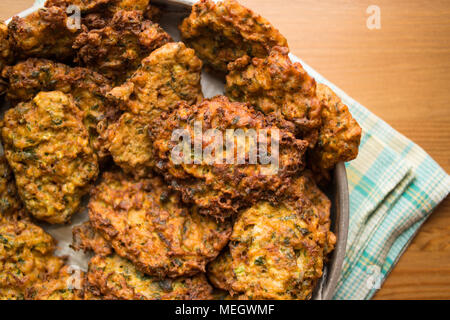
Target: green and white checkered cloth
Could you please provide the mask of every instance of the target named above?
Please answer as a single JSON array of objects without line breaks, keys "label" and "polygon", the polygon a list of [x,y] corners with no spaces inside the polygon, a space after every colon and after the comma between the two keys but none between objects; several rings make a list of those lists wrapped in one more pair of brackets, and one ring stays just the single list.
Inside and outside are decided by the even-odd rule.
[{"label": "green and white checkered cloth", "polygon": [[296,57],[290,56],[294,60],[299,61],[316,81],[327,85],[339,95],[363,129],[363,134],[358,158],[347,164],[350,198],[350,221],[347,250],[342,273],[333,299],[370,299],[396,264],[418,230],[435,208],[450,193],[450,178],[444,170],[422,149],[365,108]]}]

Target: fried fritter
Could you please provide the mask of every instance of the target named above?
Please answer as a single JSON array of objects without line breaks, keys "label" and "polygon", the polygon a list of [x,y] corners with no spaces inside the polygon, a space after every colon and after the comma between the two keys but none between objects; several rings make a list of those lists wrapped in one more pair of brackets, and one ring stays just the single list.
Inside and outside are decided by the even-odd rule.
[{"label": "fried fritter", "polygon": [[[155,135],[154,142],[154,149],[158,171],[163,174],[172,187],[182,193],[184,201],[198,206],[200,213],[221,218],[230,216],[238,211],[241,207],[250,205],[259,199],[275,200],[284,193],[292,175],[304,167],[303,156],[307,148],[307,142],[296,139],[292,133],[282,130],[268,122],[262,114],[251,109],[247,104],[239,103],[232,103],[225,97],[219,96],[192,107],[186,104],[182,103],[169,115],[162,118],[156,125],[159,129]],[[172,153],[177,152],[180,142],[172,140],[172,135],[175,129],[185,129],[190,140],[188,144],[192,154],[195,149],[194,129],[201,123],[203,141],[199,141],[199,146],[204,148],[213,143],[208,135],[208,130],[215,129],[222,134],[225,144],[228,129],[239,130],[246,135],[253,131],[260,134],[267,129],[268,157],[278,158],[278,163],[261,164],[261,160],[254,165],[248,161],[242,164],[236,164],[240,156],[236,154],[237,146],[231,155],[231,161],[225,149],[218,152],[212,161],[206,157],[192,165],[192,155],[184,153],[180,158],[186,160],[179,164],[172,157]],[[241,159],[250,160],[251,156],[249,149],[251,142],[244,142],[244,154]],[[279,145],[279,156],[271,152],[272,143]],[[237,131],[229,144],[235,145],[239,143]]]},{"label": "fried fritter", "polygon": [[168,110],[179,101],[184,100],[191,104],[198,102],[203,98],[200,82],[202,63],[195,55],[193,50],[187,48],[181,43],[169,43],[151,53],[149,57],[143,60],[141,68],[123,86],[114,88],[110,94],[111,98],[129,112],[124,113],[118,122],[108,128],[106,136],[108,143],[108,148],[116,164],[127,172],[140,176],[144,176],[151,172],[155,165],[153,153],[152,140],[148,133],[153,127],[154,121],[158,123],[162,113]]},{"label": "fried fritter", "polygon": [[152,142],[148,132],[150,127],[146,118],[127,112],[125,112],[118,121],[109,127],[105,138],[108,142],[108,149],[112,156],[115,163],[122,168],[125,172],[141,177],[148,176],[152,171],[155,165]]},{"label": "fried fritter", "polygon": [[18,195],[17,189],[12,171],[4,156],[0,156],[0,217],[5,216],[10,216],[18,214],[20,209],[22,208],[22,204],[20,199]]},{"label": "fried fritter", "polygon": [[89,205],[89,213],[92,226],[96,229],[110,242],[117,254],[132,261],[141,272],[162,278],[167,277],[189,276],[205,270],[205,265],[216,257],[228,241],[231,231],[231,224],[227,222],[219,223],[214,219],[199,214],[187,207],[182,206],[178,193],[170,191],[159,177],[137,180],[131,178],[120,172],[108,172],[103,175],[103,180],[93,193]]},{"label": "fried fritter", "polygon": [[78,210],[82,196],[88,191],[89,184],[96,179],[98,172],[97,158],[89,144],[88,133],[82,122],[82,113],[75,105],[72,98],[58,91],[39,93],[31,102],[21,103],[14,108],[7,111],[3,120],[2,135],[6,157],[14,173],[19,193],[28,211],[36,218],[51,223],[65,223],[69,221],[71,216]]},{"label": "fried fritter", "polygon": [[47,0],[44,6],[48,8],[53,7],[59,7],[65,9],[72,5],[78,7],[82,13],[85,13],[94,10],[99,10],[101,7],[111,3],[112,2],[117,2],[114,0],[88,0],[90,1],[82,0]]},{"label": "fried fritter", "polygon": [[69,60],[74,56],[74,51],[72,45],[76,36],[79,31],[75,28],[69,29],[68,17],[64,9],[56,7],[42,8],[23,18],[17,16],[13,17],[8,26],[9,34],[14,51],[17,56],[21,58],[31,57],[50,58],[63,61]]},{"label": "fried fritter", "polygon": [[30,300],[84,300],[84,272],[75,273],[69,269],[71,268],[65,265],[55,277],[37,283],[26,289],[25,299]]},{"label": "fried fritter", "polygon": [[241,212],[234,226],[230,244],[230,253],[225,252],[222,256],[209,265],[208,270],[210,279],[214,285],[221,289],[228,290],[232,295],[237,294],[240,299],[307,299],[311,298],[315,285],[322,275],[324,262],[328,253],[332,251],[335,243],[335,235],[329,231],[330,225],[329,212],[331,203],[317,187],[309,176],[302,176],[295,181],[291,190],[298,194],[293,198],[287,199],[277,204],[266,202],[259,202],[252,207]]},{"label": "fried fritter", "polygon": [[317,93],[322,105],[322,110],[321,115],[323,124],[320,129],[318,145],[312,151],[311,161],[313,169],[321,174],[328,170],[333,169],[338,162],[345,162],[353,160],[357,157],[362,131],[361,127],[352,116],[347,106],[343,104],[341,100],[330,88],[320,83],[317,88]]},{"label": "fried fritter", "polygon": [[160,118],[162,112],[167,111],[179,101],[185,101],[190,104],[193,104],[201,101],[203,97],[200,84],[202,63],[195,55],[194,51],[185,47],[183,43],[180,42],[176,43],[169,43],[154,51],[146,58],[142,61],[141,66],[133,76],[125,83],[122,86],[114,88],[111,92],[111,98],[120,101],[125,109],[135,114],[146,116],[151,121]]},{"label": "fried fritter", "polygon": [[226,73],[228,64],[245,55],[262,58],[268,55],[272,47],[277,46],[287,47],[287,41],[268,21],[250,10],[240,5],[237,1],[231,0],[227,0],[215,3],[211,0],[201,0],[192,7],[192,11],[190,16],[184,20],[180,27],[181,34],[183,39],[190,47],[194,48],[198,56],[203,60],[205,64],[220,72]]},{"label": "fried fritter", "polygon": [[91,251],[98,255],[106,256],[112,254],[113,250],[111,246],[104,237],[99,234],[92,226],[89,221],[78,226],[74,227],[72,231],[73,235],[73,243],[71,247],[75,250],[82,250],[85,252]]},{"label": "fried fritter", "polygon": [[[5,66],[11,63],[12,63],[13,57],[10,43],[8,35],[8,28],[1,20],[0,23],[0,72],[2,71]],[[0,81],[0,96],[5,92],[7,85],[1,78]]]},{"label": "fried fritter", "polygon": [[87,276],[87,289],[94,296],[98,296],[102,295],[107,300],[119,299],[134,300],[207,300],[212,299],[212,289],[203,273],[190,278],[164,279],[159,279],[150,277],[138,271],[132,263],[116,255],[106,257],[96,256],[91,259]]},{"label": "fried fritter", "polygon": [[228,97],[235,101],[248,102],[266,115],[271,114],[294,123],[298,134],[309,142],[310,149],[316,143],[318,135],[318,129],[321,124],[321,105],[316,93],[316,81],[308,75],[300,63],[292,63],[289,57],[287,48],[274,47],[267,58],[263,59],[244,56],[228,66],[230,72],[227,76],[226,92]]},{"label": "fried fritter", "polygon": [[144,20],[143,14],[138,11],[118,11],[107,26],[101,29],[88,30],[86,27],[76,39],[73,48],[78,50],[76,62],[88,67],[103,74],[117,83],[121,83],[134,73],[144,58],[154,50],[171,41],[171,37],[158,25],[148,20]]},{"label": "fried fritter", "polygon": [[48,0],[45,5],[46,7],[50,7],[54,6],[62,8],[66,10],[72,5],[77,6],[80,11],[82,20],[80,22],[90,30],[105,28],[111,20],[115,13],[122,10],[129,11],[138,11],[143,14],[145,18],[154,22],[158,22],[161,12],[159,8],[149,4],[149,0],[94,0],[90,1],[74,0]]},{"label": "fried fritter", "polygon": [[37,94],[42,91],[52,91],[57,90],[73,96],[76,105],[83,113],[83,122],[89,133],[91,145],[101,161],[106,158],[109,154],[102,137],[109,123],[117,119],[117,111],[115,107],[107,103],[106,94],[111,88],[108,80],[103,76],[88,69],[78,67],[72,68],[64,64],[44,59],[29,58],[27,60],[6,68],[3,72],[3,77],[8,79],[9,85],[7,95],[8,98],[13,104],[30,101]]},{"label": "fried fritter", "polygon": [[19,221],[0,217],[0,300],[11,300],[24,299],[26,289],[36,283],[55,276],[63,266],[63,260],[52,255],[55,249],[55,243],[51,236],[44,232],[44,230],[28,221]]}]

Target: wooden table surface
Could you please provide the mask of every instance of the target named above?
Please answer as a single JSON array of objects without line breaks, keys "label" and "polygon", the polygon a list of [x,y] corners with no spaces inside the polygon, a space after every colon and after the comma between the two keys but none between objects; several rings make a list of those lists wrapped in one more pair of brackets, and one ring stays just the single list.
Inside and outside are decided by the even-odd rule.
[{"label": "wooden table surface", "polygon": [[[423,147],[446,171],[450,173],[450,0],[372,0],[368,1],[340,0],[241,0],[242,3],[270,20],[288,39],[291,51],[399,131]],[[436,210],[422,228],[375,298],[380,299],[450,299],[450,201],[448,197]],[[0,0],[0,18],[4,19],[30,6],[34,0]],[[381,30],[369,30],[366,25],[367,17],[366,10],[369,5],[378,5],[381,10]]]}]

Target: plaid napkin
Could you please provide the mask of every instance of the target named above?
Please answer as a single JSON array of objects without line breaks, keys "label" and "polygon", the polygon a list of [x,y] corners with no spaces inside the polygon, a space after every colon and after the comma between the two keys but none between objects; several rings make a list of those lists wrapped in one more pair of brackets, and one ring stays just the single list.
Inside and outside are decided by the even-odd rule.
[{"label": "plaid napkin", "polygon": [[342,273],[333,299],[370,299],[379,288],[399,259],[420,227],[436,207],[450,192],[450,178],[446,173],[424,150],[402,135],[323,77],[295,56],[290,56],[293,60],[302,63],[303,67],[319,82],[327,85],[337,93],[350,110],[363,129],[363,134],[358,158],[347,164],[350,198],[350,222],[346,255]]}]

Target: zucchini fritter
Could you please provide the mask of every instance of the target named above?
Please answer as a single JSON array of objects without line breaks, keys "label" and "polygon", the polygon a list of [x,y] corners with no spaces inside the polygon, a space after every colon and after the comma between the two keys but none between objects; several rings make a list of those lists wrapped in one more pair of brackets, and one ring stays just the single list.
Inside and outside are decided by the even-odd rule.
[{"label": "zucchini fritter", "polygon": [[31,57],[50,58],[63,61],[69,60],[73,57],[74,51],[72,45],[79,30],[68,28],[68,18],[64,9],[56,7],[42,8],[23,18],[17,16],[13,17],[8,26],[12,46],[16,55],[21,58]]},{"label": "zucchini fritter", "polygon": [[110,22],[112,18],[117,12],[122,10],[129,11],[137,11],[143,14],[145,18],[154,22],[158,22],[161,12],[159,8],[150,4],[149,5],[150,0],[93,0],[89,1],[77,0],[48,0],[45,5],[46,7],[50,7],[54,6],[66,9],[71,5],[79,6],[82,20],[80,22],[90,30],[105,28]]},{"label": "zucchini fritter", "polygon": [[11,63],[12,59],[12,52],[10,43],[8,37],[8,27],[1,20],[0,22],[0,72],[7,64]]},{"label": "zucchini fritter", "polygon": [[77,226],[72,229],[73,237],[73,242],[71,246],[74,250],[82,250],[85,252],[91,251],[98,255],[106,256],[112,254],[113,250],[111,246],[104,237],[99,234],[92,226],[89,221]]},{"label": "zucchini fritter", "polygon": [[231,232],[231,224],[227,222],[219,223],[214,219],[199,214],[187,207],[182,206],[178,193],[170,191],[159,177],[137,180],[131,178],[120,172],[108,172],[103,175],[103,180],[93,192],[89,205],[89,213],[92,226],[96,229],[110,242],[117,254],[132,261],[141,272],[161,278],[168,277],[189,276],[205,270],[205,264],[214,259],[227,243]]},{"label": "zucchini fritter", "polygon": [[4,156],[0,156],[0,217],[5,216],[9,217],[18,214],[20,209],[22,208],[22,204],[18,194],[17,189],[12,171]]},{"label": "zucchini fritter", "polygon": [[41,92],[30,102],[20,103],[14,108],[7,111],[3,120],[2,135],[6,157],[14,173],[19,193],[27,209],[35,218],[51,223],[65,223],[69,221],[71,216],[78,210],[82,196],[87,193],[89,185],[96,179],[98,172],[97,158],[89,144],[88,133],[82,122],[82,113],[75,105],[72,98],[58,91],[52,92]]},{"label": "zucchini fritter", "polygon": [[321,124],[321,105],[316,93],[316,82],[303,68],[300,63],[292,63],[289,57],[287,48],[274,47],[267,58],[263,59],[244,56],[228,66],[230,72],[227,76],[226,92],[228,97],[235,101],[248,102],[266,115],[273,114],[278,117],[295,123],[297,133],[309,142],[309,147],[312,148],[317,141],[318,129]]},{"label": "zucchini fritter", "polygon": [[3,77],[9,80],[9,85],[7,93],[7,97],[13,104],[30,101],[37,94],[42,91],[61,91],[67,94],[71,94],[77,107],[83,112],[83,122],[89,132],[91,145],[101,161],[109,155],[102,137],[109,123],[113,121],[117,116],[117,111],[114,106],[107,103],[106,98],[106,94],[111,88],[108,80],[101,75],[89,69],[78,67],[72,68],[64,64],[44,59],[29,58],[27,60],[6,68],[3,72]]},{"label": "zucchini fritter", "polygon": [[77,276],[74,272],[71,272],[69,266],[64,266],[55,277],[47,279],[44,281],[38,282],[27,289],[26,292],[25,299],[30,300],[84,300],[84,273],[80,272]]},{"label": "zucchini fritter", "polygon": [[[13,57],[10,43],[8,35],[8,28],[1,20],[0,23],[0,72],[2,71],[5,66],[11,63],[12,63]],[[7,85],[0,77],[0,97],[5,92]]]},{"label": "zucchini fritter", "polygon": [[331,203],[317,187],[309,176],[302,176],[295,181],[291,190],[298,195],[277,204],[266,202],[259,202],[252,207],[241,212],[234,226],[230,244],[230,250],[231,254],[226,252],[208,267],[209,276],[214,285],[222,289],[228,290],[232,295],[238,294],[240,299],[309,299],[312,295],[316,283],[322,275],[324,262],[328,253],[332,251],[335,243],[335,236],[329,231],[330,225],[329,212]]},{"label": "zucchini fritter", "polygon": [[122,86],[114,88],[111,92],[111,97],[121,102],[124,109],[140,116],[146,116],[150,122],[160,118],[162,112],[167,111],[179,101],[185,101],[190,104],[198,103],[203,98],[200,81],[201,77],[202,62],[196,57],[194,51],[185,47],[183,43],[180,42],[176,43],[169,43],[154,51],[146,58],[142,61],[141,66],[133,76],[125,83]]},{"label": "zucchini fritter", "polygon": [[112,156],[115,163],[128,173],[140,177],[146,177],[151,173],[155,165],[152,142],[149,133],[150,125],[146,118],[127,112],[121,116],[119,120],[108,128],[105,138],[108,144],[108,149]]},{"label": "zucchini fritter", "polygon": [[[193,107],[182,103],[170,114],[155,124],[159,129],[155,135],[154,148],[158,171],[165,176],[171,187],[181,192],[183,196],[183,201],[197,205],[200,213],[217,217],[222,219],[236,213],[242,207],[250,205],[259,199],[275,200],[284,193],[292,175],[304,167],[303,156],[307,148],[307,142],[296,139],[292,133],[282,130],[278,130],[279,136],[271,133],[279,129],[270,123],[262,114],[251,109],[247,104],[230,102],[226,97],[220,96],[205,101]],[[240,130],[245,133],[267,129],[268,141],[272,139],[279,145],[279,158],[278,171],[274,171],[275,166],[271,164],[238,164],[235,153],[231,165],[225,149],[221,154],[214,155],[215,159],[213,165],[205,158],[196,164],[182,163],[176,165],[172,158],[172,152],[179,142],[172,140],[172,134],[175,129],[184,129],[188,131],[191,142],[191,154],[195,147],[195,141],[194,132],[196,123],[202,123],[203,140],[201,146],[205,147],[212,143],[206,132],[211,129],[219,130],[225,138],[229,129]],[[248,159],[252,156],[248,152],[250,144],[246,140],[244,159]],[[268,144],[268,155],[272,155],[270,149],[272,144]],[[235,135],[233,142],[237,145],[238,139]]]},{"label": "zucchini fritter", "polygon": [[128,261],[116,255],[106,257],[96,256],[91,259],[87,276],[87,290],[94,296],[102,296],[108,300],[118,299],[135,300],[207,300],[212,299],[212,289],[203,273],[190,278],[164,279],[153,278],[142,273],[135,268],[135,266]]},{"label": "zucchini fritter", "polygon": [[148,20],[144,20],[143,14],[138,11],[119,11],[114,14],[112,19],[104,28],[100,29],[89,30],[85,27],[76,39],[73,48],[78,50],[76,62],[88,67],[103,74],[117,83],[121,83],[135,72],[144,58],[154,50],[171,41],[171,37],[158,25]]},{"label": "zucchini fritter", "polygon": [[63,265],[63,260],[52,255],[55,249],[55,243],[52,237],[46,233],[39,227],[26,220],[22,221],[0,217],[0,300],[11,300],[24,299],[26,289],[34,284],[56,276]]},{"label": "zucchini fritter", "polygon": [[319,173],[323,173],[328,170],[333,169],[338,162],[345,162],[353,160],[357,157],[362,131],[361,127],[352,116],[347,106],[343,104],[341,100],[330,88],[320,83],[317,88],[317,94],[322,105],[322,110],[321,115],[323,123],[320,129],[318,145],[312,151],[312,157],[311,161],[313,169]]},{"label": "zucchini fritter", "polygon": [[201,0],[192,7],[192,11],[190,16],[184,20],[180,27],[181,35],[186,44],[195,49],[198,56],[203,60],[205,64],[220,72],[226,73],[228,64],[245,55],[262,58],[268,55],[272,47],[277,46],[287,47],[287,41],[268,21],[250,10],[240,5],[237,1],[231,0],[226,0],[216,3],[211,0]]},{"label": "zucchini fritter", "polygon": [[148,133],[153,127],[154,121],[158,125],[161,114],[179,101],[184,100],[191,104],[201,100],[202,96],[200,81],[202,63],[195,55],[192,49],[188,49],[181,43],[170,43],[154,51],[150,56],[143,60],[140,69],[123,86],[114,88],[110,96],[129,112],[124,113],[118,122],[108,128],[106,136],[108,143],[108,148],[113,157],[115,163],[127,172],[139,176],[145,176],[150,173],[155,165],[153,152],[152,139]]}]

